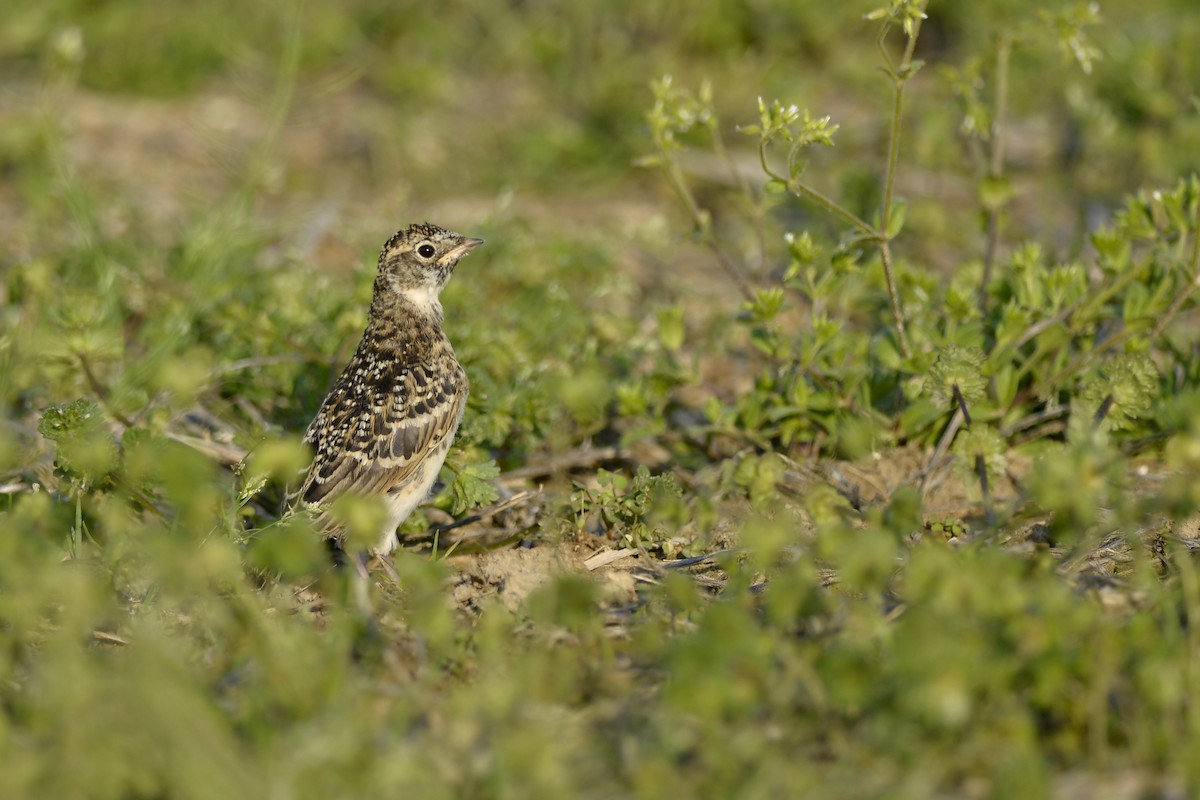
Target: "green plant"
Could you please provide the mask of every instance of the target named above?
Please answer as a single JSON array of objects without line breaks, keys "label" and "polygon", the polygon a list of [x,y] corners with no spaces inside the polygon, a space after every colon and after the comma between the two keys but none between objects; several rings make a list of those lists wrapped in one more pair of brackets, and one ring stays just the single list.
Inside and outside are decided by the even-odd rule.
[{"label": "green plant", "polygon": [[[1179,355],[1163,334],[1190,296],[1198,268],[1196,180],[1189,178],[1168,191],[1131,198],[1111,226],[1093,235],[1098,276],[1090,280],[1080,260],[1051,261],[1036,243],[1017,247],[999,272],[994,271],[1000,214],[1007,201],[995,187],[1002,179],[1008,50],[1014,42],[1030,38],[1023,27],[998,38],[994,109],[984,109],[978,91],[978,64],[953,73],[958,93],[966,99],[965,126],[970,141],[987,144],[989,169],[979,190],[987,245],[984,261],[963,264],[948,281],[895,256],[909,205],[896,196],[905,90],[922,65],[913,56],[925,6],[903,1],[867,15],[880,22],[879,51],[893,94],[878,210],[872,223],[815,187],[807,165],[814,145],[832,147],[839,126],[796,105],[758,100],[759,123],[739,129],[756,139],[765,183],[761,194],[734,183],[750,213],[747,224],[765,229],[768,198],[784,193],[814,204],[850,229],[835,242],[822,242],[819,229],[786,233],[782,249],[790,264],[782,275],[757,288],[746,279],[750,267],[732,263],[710,212],[699,206],[682,170],[683,137],[699,126],[707,131],[717,159],[728,162],[710,87],[693,94],[665,79],[652,84],[655,102],[648,118],[656,153],[646,164],[661,167],[700,234],[748,298],[744,310],[750,340],[766,358],[754,390],[729,407],[711,406],[708,416],[763,448],[823,439],[834,453],[860,454],[864,437],[871,447],[940,441],[939,454],[948,448],[963,422],[988,425],[956,446],[960,456],[973,456],[980,483],[1000,469],[1008,442],[1058,434],[1073,402],[1100,422],[1118,405],[1111,426],[1137,428],[1160,385],[1155,375]],[[1073,7],[1039,16],[1040,24],[1051,21],[1056,43],[1088,72],[1098,55],[1083,31],[1097,20],[1093,7]],[[902,34],[902,55],[896,61],[888,46],[893,30]],[[775,150],[784,151],[781,168],[773,166]],[[879,325],[884,301],[891,325]]]},{"label": "green plant", "polygon": [[[1200,364],[1195,317],[1200,182],[1188,176],[1200,137],[1192,96],[1200,80],[1200,27],[1191,0],[1108,0],[1102,5],[1024,0],[732,3],[716,0],[541,4],[534,15],[486,0],[454,0],[430,14],[399,14],[367,0],[259,5],[12,0],[0,30],[4,122],[0,132],[0,599],[0,797],[899,797],[1194,796],[1200,786],[1200,600],[1195,561],[1200,461]],[[443,295],[446,323],[471,380],[469,405],[432,509],[413,517],[393,561],[339,572],[304,514],[278,519],[278,491],[307,461],[298,436],[361,331],[379,235],[427,215],[488,238]],[[644,117],[636,87],[667,71],[653,87]]]},{"label": "green plant", "polygon": [[670,532],[647,521],[651,512],[666,499],[679,497],[683,494],[670,474],[654,475],[642,464],[632,478],[602,469],[597,472],[597,489],[592,489],[577,482],[571,496],[571,507],[575,515],[576,530],[585,530],[594,522],[599,523],[606,534],[614,537],[622,547],[643,547],[662,551],[669,556],[675,551]]}]

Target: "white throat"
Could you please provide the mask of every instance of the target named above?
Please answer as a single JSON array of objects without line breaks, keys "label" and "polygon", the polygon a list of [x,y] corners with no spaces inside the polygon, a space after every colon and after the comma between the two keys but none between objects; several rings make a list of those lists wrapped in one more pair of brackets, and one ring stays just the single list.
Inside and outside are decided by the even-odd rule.
[{"label": "white throat", "polygon": [[442,316],[442,308],[439,297],[439,291],[431,287],[423,286],[422,287],[406,288],[398,291],[401,295],[407,299],[421,311]]}]

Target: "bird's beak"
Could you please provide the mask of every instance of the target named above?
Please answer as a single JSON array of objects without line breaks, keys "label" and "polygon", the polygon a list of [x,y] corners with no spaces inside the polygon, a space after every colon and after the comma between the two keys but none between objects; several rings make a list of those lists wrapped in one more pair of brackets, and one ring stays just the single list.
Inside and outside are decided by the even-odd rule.
[{"label": "bird's beak", "polygon": [[477,238],[463,237],[457,245],[445,253],[439,260],[439,264],[452,264],[479,246],[483,244],[485,240],[481,238]]}]

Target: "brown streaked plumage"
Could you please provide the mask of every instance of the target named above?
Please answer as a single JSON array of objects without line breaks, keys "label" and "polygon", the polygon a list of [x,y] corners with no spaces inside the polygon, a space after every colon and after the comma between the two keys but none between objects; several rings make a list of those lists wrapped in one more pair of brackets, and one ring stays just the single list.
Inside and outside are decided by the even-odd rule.
[{"label": "brown streaked plumage", "polygon": [[[468,394],[468,381],[443,330],[443,314],[439,296],[459,260],[483,242],[424,223],[397,232],[382,248],[366,329],[356,351],[306,431],[305,441],[313,447],[314,457],[301,486],[289,496],[289,505],[327,504],[348,493],[385,499],[388,515],[375,552],[386,553],[396,548],[395,528],[426,498],[438,475],[459,424]],[[317,517],[318,526],[333,539],[341,534],[324,510]]]}]

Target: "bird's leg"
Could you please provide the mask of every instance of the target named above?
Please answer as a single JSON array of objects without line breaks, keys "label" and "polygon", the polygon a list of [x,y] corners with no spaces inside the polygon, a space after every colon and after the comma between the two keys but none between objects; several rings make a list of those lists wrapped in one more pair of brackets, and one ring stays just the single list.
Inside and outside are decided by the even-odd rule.
[{"label": "bird's leg", "polygon": [[373,610],[370,599],[370,578],[367,564],[370,557],[369,553],[361,552],[352,560],[354,573],[351,577],[351,592],[354,604],[360,613],[366,618],[370,618]]},{"label": "bird's leg", "polygon": [[390,553],[377,551],[372,554],[371,561],[381,569],[394,584],[398,586],[400,583],[400,578],[392,562],[392,557]]}]

